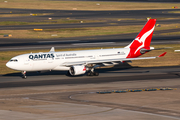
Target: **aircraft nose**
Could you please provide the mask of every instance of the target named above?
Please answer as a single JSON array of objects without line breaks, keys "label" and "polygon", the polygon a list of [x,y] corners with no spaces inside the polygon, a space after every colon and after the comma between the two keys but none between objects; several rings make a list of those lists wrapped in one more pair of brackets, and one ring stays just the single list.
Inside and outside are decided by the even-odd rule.
[{"label": "aircraft nose", "polygon": [[17,65],[13,64],[15,63],[7,62],[6,65],[8,68],[16,70],[14,69],[17,69]]},{"label": "aircraft nose", "polygon": [[7,62],[6,65],[8,68],[12,68],[9,66],[11,66],[9,62]]}]

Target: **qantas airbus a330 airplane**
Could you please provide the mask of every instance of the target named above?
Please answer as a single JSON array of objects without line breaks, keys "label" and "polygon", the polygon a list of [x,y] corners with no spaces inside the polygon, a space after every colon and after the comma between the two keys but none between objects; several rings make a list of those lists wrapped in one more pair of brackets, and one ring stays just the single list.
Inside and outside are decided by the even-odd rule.
[{"label": "qantas airbus a330 airplane", "polygon": [[88,71],[87,75],[92,76],[97,76],[100,74],[94,71],[95,68],[103,66],[107,66],[121,64],[125,62],[133,60],[152,59],[164,56],[166,52],[158,56],[150,57],[144,57],[136,58],[138,57],[145,53],[150,51],[154,49],[154,47],[150,47],[150,45],[153,33],[155,27],[156,19],[149,19],[143,28],[134,40],[127,46],[123,48],[104,49],[92,50],[71,51],[57,52],[54,51],[54,47],[52,47],[50,51],[46,53],[33,53],[20,55],[12,58],[6,65],[8,67],[15,70],[22,71],[23,78],[26,78],[26,71],[31,71],[62,70],[67,70],[71,76],[86,74],[85,73]]}]

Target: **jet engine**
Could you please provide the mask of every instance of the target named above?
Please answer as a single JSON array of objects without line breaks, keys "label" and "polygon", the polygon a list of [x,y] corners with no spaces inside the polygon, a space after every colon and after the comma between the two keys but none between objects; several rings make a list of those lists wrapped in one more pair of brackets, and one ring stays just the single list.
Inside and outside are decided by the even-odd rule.
[{"label": "jet engine", "polygon": [[86,67],[83,65],[78,65],[70,67],[69,71],[70,75],[74,76],[77,75],[85,74],[86,70]]}]

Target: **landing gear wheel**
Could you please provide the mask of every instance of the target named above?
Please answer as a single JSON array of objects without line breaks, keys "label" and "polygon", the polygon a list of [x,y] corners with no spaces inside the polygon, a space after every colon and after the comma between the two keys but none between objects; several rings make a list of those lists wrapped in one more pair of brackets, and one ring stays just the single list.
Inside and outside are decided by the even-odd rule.
[{"label": "landing gear wheel", "polygon": [[22,78],[26,79],[28,77],[26,76],[22,76]]},{"label": "landing gear wheel", "polygon": [[93,72],[88,72],[87,76],[88,75],[89,76],[93,76]]},{"label": "landing gear wheel", "polygon": [[98,76],[100,74],[97,72],[88,72],[87,75],[90,76]]},{"label": "landing gear wheel", "polygon": [[90,76],[90,72],[89,73],[88,71],[87,76]]},{"label": "landing gear wheel", "polygon": [[70,72],[69,71],[65,74],[68,76],[71,76]]},{"label": "landing gear wheel", "polygon": [[22,78],[26,79],[27,78],[26,73],[26,71],[22,71]]},{"label": "landing gear wheel", "polygon": [[94,76],[99,76],[99,73],[98,72],[94,72]]}]

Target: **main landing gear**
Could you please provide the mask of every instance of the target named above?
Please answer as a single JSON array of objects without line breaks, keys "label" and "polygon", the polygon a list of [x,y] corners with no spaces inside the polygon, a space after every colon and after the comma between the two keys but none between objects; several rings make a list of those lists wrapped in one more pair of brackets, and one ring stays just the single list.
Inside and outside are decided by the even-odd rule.
[{"label": "main landing gear", "polygon": [[94,72],[94,68],[92,68],[87,74],[87,76],[99,76],[99,73],[98,72]]},{"label": "main landing gear", "polygon": [[22,71],[21,74],[22,72],[22,78],[26,79],[27,78],[26,73],[26,71]]},{"label": "main landing gear", "polygon": [[91,71],[86,74],[89,76],[99,76],[99,73],[97,72],[91,72]]}]

